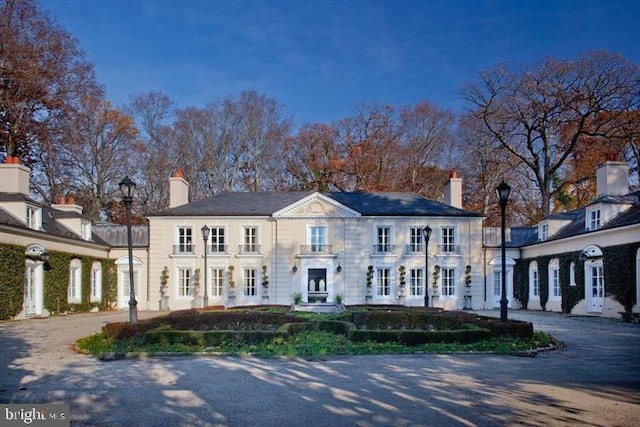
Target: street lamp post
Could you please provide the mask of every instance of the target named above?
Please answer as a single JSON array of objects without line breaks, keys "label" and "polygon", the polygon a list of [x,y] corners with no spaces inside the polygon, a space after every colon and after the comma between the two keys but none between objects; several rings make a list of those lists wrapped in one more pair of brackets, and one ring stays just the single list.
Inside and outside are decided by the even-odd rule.
[{"label": "street lamp post", "polygon": [[119,187],[122,194],[125,205],[127,222],[128,253],[129,265],[129,274],[130,290],[129,307],[130,323],[135,325],[138,321],[137,314],[137,302],[135,298],[134,279],[133,265],[132,242],[131,219],[131,210],[136,184],[127,176],[119,183]]},{"label": "street lamp post", "polygon": [[427,224],[422,231],[423,235],[425,244],[425,266],[424,289],[424,306],[427,307],[429,306],[428,285],[428,244],[432,230]]},{"label": "street lamp post", "polygon": [[506,254],[505,231],[505,212],[508,199],[511,191],[511,187],[503,181],[496,189],[496,193],[498,197],[501,210],[501,288],[500,311],[500,316],[501,322],[507,322],[507,306],[508,304],[506,288]]},{"label": "street lamp post", "polygon": [[208,283],[207,250],[207,244],[210,232],[210,228],[205,224],[201,229],[204,246],[204,287],[203,304],[204,308],[208,306]]}]

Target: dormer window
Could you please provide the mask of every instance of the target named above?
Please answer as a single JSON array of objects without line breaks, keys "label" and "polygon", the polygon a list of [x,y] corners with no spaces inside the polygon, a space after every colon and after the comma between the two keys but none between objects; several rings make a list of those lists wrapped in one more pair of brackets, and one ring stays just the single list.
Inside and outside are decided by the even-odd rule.
[{"label": "dormer window", "polygon": [[592,209],[587,211],[586,219],[587,223],[586,226],[588,230],[598,230],[601,226],[601,209]]},{"label": "dormer window", "polygon": [[87,240],[91,240],[92,234],[91,227],[91,223],[89,222],[85,222],[83,221],[81,225],[81,235],[82,239]]},{"label": "dormer window", "polygon": [[34,230],[41,230],[41,222],[40,209],[30,206],[26,206],[26,226]]},{"label": "dormer window", "polygon": [[544,223],[539,225],[539,233],[538,231],[540,241],[543,241],[547,239],[549,234],[549,225],[546,223]]}]

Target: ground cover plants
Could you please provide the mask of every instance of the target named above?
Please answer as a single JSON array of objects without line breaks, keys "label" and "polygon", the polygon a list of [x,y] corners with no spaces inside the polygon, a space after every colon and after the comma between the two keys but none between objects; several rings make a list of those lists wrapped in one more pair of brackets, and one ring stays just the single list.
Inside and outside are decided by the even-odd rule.
[{"label": "ground cover plants", "polygon": [[270,357],[290,356],[295,357],[322,357],[334,355],[463,352],[493,352],[503,354],[518,354],[559,344],[552,337],[540,332],[534,332],[531,323],[515,321],[503,323],[496,319],[458,311],[425,310],[421,308],[353,306],[340,313],[310,313],[290,311],[288,307],[271,306],[234,309],[182,310],[141,321],[135,325],[124,322],[106,324],[100,333],[78,340],[75,347],[80,351],[95,355],[104,355],[188,353]]}]

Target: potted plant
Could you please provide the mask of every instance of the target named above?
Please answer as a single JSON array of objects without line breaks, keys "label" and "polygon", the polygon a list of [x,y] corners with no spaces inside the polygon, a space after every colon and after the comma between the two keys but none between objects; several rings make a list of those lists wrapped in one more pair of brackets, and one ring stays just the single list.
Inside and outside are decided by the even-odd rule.
[{"label": "potted plant", "polygon": [[433,298],[438,297],[438,286],[440,270],[440,266],[435,264],[434,269],[432,276],[432,294]]},{"label": "potted plant", "polygon": [[228,268],[228,274],[229,298],[235,298],[235,283],[233,277],[234,267],[235,266],[231,265]]},{"label": "potted plant", "polygon": [[372,296],[372,282],[374,273],[374,269],[373,266],[369,265],[367,269],[366,278],[366,289],[367,287],[366,294],[366,298],[371,298]]},{"label": "potted plant", "polygon": [[299,305],[302,301],[303,296],[301,292],[297,292],[293,294],[293,299],[294,305]]},{"label": "potted plant", "polygon": [[399,272],[399,298],[401,298],[405,296],[406,279],[406,269],[404,265],[401,265],[398,270]]},{"label": "potted plant", "polygon": [[163,312],[170,311],[168,304],[168,300],[169,296],[166,295],[168,284],[169,276],[168,271],[168,267],[165,265],[161,273],[160,280],[160,291],[161,299],[159,303],[160,307],[160,311]]},{"label": "potted plant", "polygon": [[263,289],[263,298],[269,298],[267,294],[268,294],[269,282],[267,272],[267,266],[263,264],[262,269],[262,282],[261,282]]},{"label": "potted plant", "polygon": [[471,272],[472,268],[470,264],[465,267],[464,278],[464,305],[463,310],[472,310],[471,282],[472,284]]}]

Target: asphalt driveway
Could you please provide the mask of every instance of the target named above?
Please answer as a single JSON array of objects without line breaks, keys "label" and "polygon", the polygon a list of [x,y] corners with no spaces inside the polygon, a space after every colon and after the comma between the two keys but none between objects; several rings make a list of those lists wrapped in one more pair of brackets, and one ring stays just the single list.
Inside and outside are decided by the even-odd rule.
[{"label": "asphalt driveway", "polygon": [[[325,360],[236,358],[232,357],[191,357],[105,362],[71,352],[70,345],[75,339],[97,332],[107,322],[127,319],[127,312],[84,314],[53,318],[0,323],[0,403],[70,403],[72,425],[155,426],[205,425],[228,426],[442,426],[549,425],[636,426],[640,424],[640,325],[625,324],[615,320],[567,316],[550,313],[511,311],[510,317],[534,322],[535,328],[551,333],[566,343],[566,348],[530,357],[513,357],[489,355],[436,355],[356,356],[329,358]],[[155,314],[140,312],[141,319]]]}]

